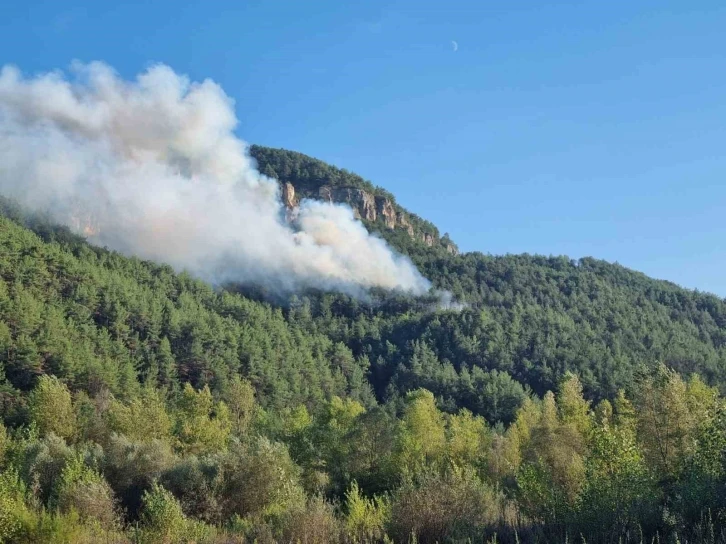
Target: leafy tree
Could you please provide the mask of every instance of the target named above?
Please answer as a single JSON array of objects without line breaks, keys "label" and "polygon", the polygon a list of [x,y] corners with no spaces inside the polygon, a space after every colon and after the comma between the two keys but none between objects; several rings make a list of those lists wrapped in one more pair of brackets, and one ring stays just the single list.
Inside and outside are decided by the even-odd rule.
[{"label": "leafy tree", "polygon": [[449,417],[447,432],[448,446],[448,455],[452,462],[459,466],[481,466],[487,454],[491,441],[491,437],[484,418],[475,416],[467,410],[463,410],[458,414]]},{"label": "leafy tree", "polygon": [[177,421],[175,431],[184,452],[196,454],[214,452],[224,448],[231,431],[231,425],[228,407],[222,402],[215,403],[208,385],[199,391],[195,391],[191,384],[187,383],[182,392],[178,403],[176,417]]},{"label": "leafy tree", "polygon": [[227,389],[225,397],[226,404],[229,410],[233,433],[239,436],[244,435],[248,430],[254,419],[257,406],[255,399],[255,392],[252,384],[248,381],[235,375],[232,379]]},{"label": "leafy tree", "polygon": [[687,385],[678,374],[661,365],[654,376],[645,375],[640,381],[636,396],[638,435],[643,444],[647,462],[661,478],[668,479],[675,478],[682,467],[682,462],[692,449],[692,437],[695,430],[695,421],[688,402]]},{"label": "leafy tree", "polygon": [[142,395],[131,400],[128,404],[112,399],[107,413],[109,430],[124,435],[130,439],[139,442],[146,442],[154,440],[167,440],[171,437],[172,422],[159,391],[147,387],[142,390]]},{"label": "leafy tree", "polygon": [[524,451],[524,462],[520,468],[517,479],[522,507],[532,516],[547,523],[560,524],[566,521],[576,507],[584,481],[586,446],[584,437],[575,427],[562,421],[558,415],[558,408],[553,394],[549,391],[543,400],[542,413],[538,423],[532,430],[531,438]]},{"label": "leafy tree", "polygon": [[61,512],[67,513],[75,512],[83,519],[91,519],[110,529],[114,528],[118,521],[118,514],[112,490],[101,474],[95,470],[87,466],[80,455],[75,455],[69,459],[61,474],[56,485],[55,496],[55,503]]},{"label": "leafy tree", "polygon": [[480,482],[471,470],[454,468],[443,475],[428,474],[421,476],[420,482],[407,484],[400,488],[392,498],[390,527],[392,536],[396,542],[404,542],[413,536],[418,542],[427,543],[442,542],[448,539],[453,540],[478,539],[488,525],[496,520],[499,507],[498,498],[492,490]]},{"label": "leafy tree", "polygon": [[437,408],[433,395],[428,391],[422,389],[410,393],[407,397],[398,437],[397,455],[399,471],[413,473],[423,469],[426,465],[440,461],[445,452],[446,444],[445,428],[443,417]]},{"label": "leafy tree", "polygon": [[346,516],[344,522],[347,535],[354,542],[378,541],[385,537],[385,529],[390,517],[390,504],[385,496],[375,496],[371,499],[363,496],[358,485],[354,480],[345,495]]},{"label": "leafy tree", "polygon": [[268,518],[275,518],[283,515],[290,510],[304,505],[305,499],[300,480],[300,469],[292,460],[284,445],[260,438],[245,446],[238,445],[229,451],[222,460],[220,489],[223,503],[223,511],[226,518],[235,515]]},{"label": "leafy tree", "polygon": [[584,486],[578,521],[590,531],[597,530],[609,535],[613,539],[621,538],[630,531],[636,531],[639,526],[652,526],[658,513],[657,508],[659,492],[636,438],[633,428],[628,425],[614,425],[607,418],[592,430],[591,451],[585,466]]},{"label": "leafy tree", "polygon": [[37,384],[29,396],[28,402],[31,421],[35,424],[42,435],[54,434],[65,439],[71,438],[76,433],[76,424],[71,395],[66,385],[54,376],[43,375],[39,379]]},{"label": "leafy tree", "polygon": [[183,513],[181,507],[172,494],[156,483],[152,488],[144,493],[143,500],[143,507],[141,521],[141,530],[139,534],[139,541],[146,543],[160,542],[167,543],[190,543],[195,542],[195,525],[189,521]]}]

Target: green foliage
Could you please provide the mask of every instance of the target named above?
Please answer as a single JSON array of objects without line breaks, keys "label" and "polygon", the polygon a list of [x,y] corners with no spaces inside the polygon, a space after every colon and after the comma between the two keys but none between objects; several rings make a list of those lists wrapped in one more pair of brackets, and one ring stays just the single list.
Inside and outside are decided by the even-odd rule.
[{"label": "green foliage", "polygon": [[[448,289],[468,305],[460,311],[437,308],[437,294],[421,297],[373,291],[365,302],[340,294],[309,291],[284,300],[265,301],[251,286],[210,286],[172,269],[91,246],[69,232],[0,202],[0,542],[323,542],[438,541],[557,542],[577,538],[592,542],[724,542],[726,533],[726,403],[726,301],[686,290],[602,261],[521,255],[450,254],[440,242],[430,247],[404,229],[389,230],[381,221],[365,224],[414,261],[437,289]],[[393,198],[355,175],[288,151],[252,148],[263,172],[295,184],[299,196],[315,196],[322,185],[361,188],[380,198]],[[410,217],[415,232],[437,233],[432,225],[395,206]]]},{"label": "green foliage", "polygon": [[202,524],[188,519],[183,513],[180,505],[173,495],[156,483],[152,488],[144,493],[141,520],[141,528],[137,535],[139,542],[153,544],[167,544],[196,543],[213,538],[213,532]]},{"label": "green foliage", "polygon": [[577,520],[582,526],[620,537],[630,531],[635,531],[638,526],[652,526],[658,512],[659,489],[655,484],[655,480],[645,461],[643,454],[632,429],[626,425],[614,426],[606,420],[593,430],[591,442],[591,451],[586,462],[584,484]]},{"label": "green foliage", "polygon": [[293,508],[287,512],[281,522],[282,528],[279,532],[281,536],[279,541],[286,542],[295,542],[317,544],[322,544],[340,541],[341,531],[340,523],[335,515],[333,505],[318,496],[314,496],[301,508]]},{"label": "green foliage", "polygon": [[413,474],[423,469],[430,464],[435,464],[442,460],[445,453],[446,443],[445,429],[443,417],[436,406],[433,394],[428,391],[421,389],[408,394],[399,432],[397,451],[397,460],[399,471],[405,474]]},{"label": "green foliage", "polygon": [[53,434],[41,438],[31,429],[27,437],[21,437],[14,446],[11,456],[11,468],[16,468],[34,499],[42,503],[48,503],[55,485],[68,461],[73,456],[73,450],[59,437]]},{"label": "green foliage", "polygon": [[692,453],[693,435],[696,429],[696,415],[689,405],[687,385],[679,375],[661,365],[653,376],[647,375],[640,380],[636,398],[638,434],[643,445],[647,463],[664,479],[675,478],[682,467],[681,462],[688,454]]},{"label": "green foliage", "polygon": [[54,501],[60,511],[66,513],[75,512],[83,519],[97,521],[103,528],[112,529],[117,525],[118,515],[112,489],[101,474],[87,465],[81,455],[77,454],[69,459],[58,479],[56,486]]},{"label": "green foliage", "polygon": [[390,518],[390,501],[384,496],[375,496],[371,499],[362,495],[357,482],[353,481],[345,496],[345,506],[347,511],[344,522],[347,535],[353,542],[360,542],[381,541],[385,535],[385,530]]},{"label": "green foliage", "polygon": [[584,480],[585,437],[573,426],[563,421],[559,415],[554,395],[548,392],[543,401],[541,416],[536,424],[532,429],[530,438],[524,449],[523,460],[517,479],[520,502],[524,511],[535,519],[555,525],[565,522],[576,507]]},{"label": "green foliage", "polygon": [[167,412],[165,403],[159,391],[147,387],[141,390],[140,396],[133,399],[127,404],[112,398],[107,411],[108,429],[138,442],[146,442],[154,440],[169,440],[172,428],[171,418]]},{"label": "green foliage", "polygon": [[235,515],[242,517],[256,517],[267,519],[280,517],[292,509],[304,506],[305,497],[300,480],[300,470],[291,459],[286,447],[279,443],[272,442],[265,438],[259,438],[246,445],[236,445],[224,456],[221,463],[220,490],[224,515],[229,518]]},{"label": "green foliage", "polygon": [[484,419],[473,415],[468,410],[463,410],[458,414],[449,417],[447,429],[448,451],[449,458],[456,466],[481,466],[485,458],[492,439]]},{"label": "green foliage", "polygon": [[113,435],[104,448],[103,467],[103,473],[125,509],[134,514],[139,510],[143,493],[149,489],[162,475],[173,467],[177,461],[168,442],[154,440],[147,442],[133,442],[124,436]]},{"label": "green foliage", "polygon": [[390,531],[396,542],[406,542],[411,537],[422,543],[429,543],[469,539],[475,539],[497,520],[500,508],[499,499],[494,491],[480,481],[470,469],[453,468],[442,475],[429,473],[420,476],[418,481],[406,484],[396,491],[392,499]]},{"label": "green foliage", "polygon": [[76,424],[70,391],[56,376],[43,375],[39,379],[37,384],[29,396],[28,402],[31,421],[35,424],[42,435],[54,434],[62,438],[68,439],[72,437],[76,431]]},{"label": "green foliage", "polygon": [[254,420],[256,415],[257,407],[254,388],[250,382],[236,375],[232,377],[225,393],[225,401],[228,408],[229,408],[232,425],[232,431],[238,436],[243,436],[248,430]]},{"label": "green foliage", "polygon": [[197,392],[188,382],[182,392],[178,404],[176,417],[177,421],[175,432],[180,442],[182,451],[195,454],[211,453],[224,449],[231,430],[229,410],[223,402],[214,402],[211,392],[208,386]]},{"label": "green foliage", "polygon": [[25,487],[17,472],[12,470],[0,472],[0,543],[12,542],[15,536],[21,531],[23,518],[28,515],[27,508],[24,502],[25,496]]},{"label": "green foliage", "polygon": [[163,487],[171,492],[180,503],[185,515],[212,524],[223,522],[218,486],[220,485],[219,463],[216,457],[201,459],[194,456],[189,456],[178,461],[161,475],[159,481]]}]

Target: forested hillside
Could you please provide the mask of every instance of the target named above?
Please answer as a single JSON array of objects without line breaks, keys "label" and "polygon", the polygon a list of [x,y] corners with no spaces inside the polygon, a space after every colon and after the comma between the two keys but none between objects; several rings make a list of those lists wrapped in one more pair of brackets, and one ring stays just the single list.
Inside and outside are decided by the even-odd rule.
[{"label": "forested hillside", "polygon": [[[726,304],[716,296],[685,290],[668,282],[654,280],[624,267],[591,258],[576,259],[523,255],[492,256],[476,252],[453,256],[441,244],[430,247],[399,229],[387,229],[382,221],[366,223],[402,253],[409,256],[436,288],[450,291],[469,308],[459,313],[389,312],[384,310],[362,311],[357,303],[337,302],[341,309],[319,317],[338,340],[345,342],[359,356],[365,355],[375,364],[373,385],[381,395],[392,383],[398,391],[419,385],[434,391],[449,406],[463,406],[496,419],[484,406],[475,406],[483,383],[506,382],[509,376],[541,395],[554,388],[566,371],[577,372],[591,398],[612,398],[618,390],[631,384],[636,368],[661,362],[685,374],[697,372],[713,385],[726,385]],[[318,186],[352,183],[374,187],[360,178],[305,156],[283,150],[252,148],[262,172],[276,173],[282,182],[298,183],[311,195]],[[342,323],[329,323],[340,315]],[[355,321],[355,327],[344,326]]]},{"label": "forested hillside", "polygon": [[[441,310],[439,294],[415,298],[398,293],[372,292],[367,300],[313,291],[270,302],[250,285],[211,286],[162,264],[142,261],[89,245],[82,239],[2,200],[0,223],[0,393],[3,421],[0,432],[0,542],[384,542],[503,541],[556,542],[581,538],[589,542],[726,541],[726,421],[724,417],[726,304],[715,296],[693,292],[596,259],[571,260],[565,257],[458,255],[378,220],[365,222],[415,263],[437,289],[450,290],[466,307]],[[305,171],[299,154],[259,148],[255,155],[261,170],[310,192],[344,175],[322,162]]]}]

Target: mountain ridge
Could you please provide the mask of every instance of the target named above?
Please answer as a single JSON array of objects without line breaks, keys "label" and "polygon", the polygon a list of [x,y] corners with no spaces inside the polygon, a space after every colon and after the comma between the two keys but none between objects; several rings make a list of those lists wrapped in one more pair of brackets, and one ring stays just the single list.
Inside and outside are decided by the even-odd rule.
[{"label": "mountain ridge", "polygon": [[[283,205],[289,210],[295,208],[303,198],[349,205],[354,213],[370,230],[381,234],[396,247],[397,230],[405,230],[413,240],[421,242],[428,247],[441,246],[450,254],[457,255],[461,253],[455,243],[447,234],[441,235],[436,225],[398,204],[394,195],[387,190],[346,169],[330,165],[321,160],[305,154],[283,148],[274,148],[252,144],[248,150],[262,173],[278,181]],[[668,279],[656,278],[617,262],[606,261],[593,256],[573,257],[561,255],[544,255],[525,253],[518,254],[509,253],[498,256],[507,257],[519,255],[540,258],[568,259],[574,263],[586,260],[597,260],[644,276],[653,281],[664,282],[673,287],[726,300],[718,295],[695,288],[684,287]],[[485,255],[482,249],[465,253]],[[395,233],[386,232],[383,227]]]},{"label": "mountain ridge", "polygon": [[[630,382],[638,365],[652,365],[663,362],[685,373],[698,372],[714,383],[722,383],[726,375],[726,303],[715,295],[686,289],[666,280],[658,280],[618,264],[587,257],[575,259],[562,256],[518,255],[493,256],[478,252],[459,253],[446,250],[447,235],[430,246],[400,228],[389,228],[380,217],[370,221],[363,218],[364,224],[412,261],[437,289],[449,291],[476,312],[487,311],[494,331],[485,334],[483,322],[467,333],[489,355],[481,356],[468,350],[444,348],[440,341],[432,341],[435,366],[451,364],[458,376],[469,365],[507,372],[540,394],[554,387],[565,371],[579,372],[587,392],[597,397],[611,397]],[[290,183],[304,195],[314,198],[322,186],[355,186],[375,195],[388,198],[389,193],[358,176],[298,153],[252,146],[252,154],[264,174],[276,176],[283,184]],[[414,356],[415,348],[393,341],[398,347],[397,364],[406,367]],[[430,232],[438,233],[436,226],[401,208]],[[430,389],[456,399],[457,393],[430,385]],[[521,335],[521,319],[530,321],[524,339]],[[383,383],[396,378],[389,365]],[[454,335],[458,325],[443,325]],[[496,348],[498,335],[505,335],[504,343]],[[410,331],[404,335],[412,342],[415,334]],[[373,356],[389,356],[375,350]]]},{"label": "mountain ridge", "polygon": [[249,149],[250,154],[255,160],[261,173],[278,181],[283,203],[288,210],[295,208],[303,198],[346,204],[352,208],[356,217],[367,224],[377,224],[391,230],[404,230],[413,239],[421,242],[427,246],[442,245],[450,254],[458,253],[458,246],[446,235],[440,236],[438,228],[432,223],[422,218],[399,205],[392,194],[359,176],[344,169],[335,167],[307,155],[290,150],[252,145]]}]

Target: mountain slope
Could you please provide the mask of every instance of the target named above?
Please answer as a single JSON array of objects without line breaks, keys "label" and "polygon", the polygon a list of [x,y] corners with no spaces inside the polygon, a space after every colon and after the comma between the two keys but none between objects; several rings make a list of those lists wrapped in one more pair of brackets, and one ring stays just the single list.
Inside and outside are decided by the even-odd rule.
[{"label": "mountain slope", "polygon": [[[451,290],[469,305],[460,311],[436,309],[436,296],[414,298],[400,293],[372,292],[365,302],[342,294],[310,291],[273,303],[248,295],[248,286],[215,288],[169,267],[94,247],[68,230],[27,215],[0,198],[0,467],[0,538],[21,542],[113,541],[122,542],[194,541],[267,541],[394,542],[442,542],[456,534],[471,541],[526,542],[565,541],[574,533],[591,542],[654,540],[723,542],[707,535],[723,535],[726,429],[724,399],[698,379],[683,380],[659,361],[725,389],[724,356],[726,305],[716,297],[689,291],[598,260],[452,253],[440,238],[432,244],[379,218],[363,221],[411,258],[437,287]],[[299,173],[322,187],[331,182],[313,170]]]},{"label": "mountain slope", "polygon": [[[389,228],[380,216],[365,225],[376,231],[401,252],[408,255],[437,288],[450,290],[457,298],[469,304],[469,309],[459,314],[433,315],[424,313],[384,327],[382,337],[361,337],[351,332],[337,336],[357,353],[382,362],[374,366],[374,384],[380,394],[393,382],[403,389],[411,386],[411,380],[426,385],[455,405],[463,404],[462,387],[470,397],[480,393],[469,385],[472,369],[505,371],[540,394],[554,387],[567,370],[580,373],[587,391],[595,397],[612,397],[617,389],[629,385],[637,368],[662,362],[684,373],[696,372],[722,387],[726,379],[726,303],[712,295],[685,290],[669,282],[655,280],[621,266],[590,258],[574,259],[525,255],[492,256],[474,252],[462,255],[446,250],[449,240],[429,245],[400,228]],[[356,187],[383,197],[388,194],[357,176],[305,156],[283,150],[255,147],[251,148],[261,170],[294,187],[297,194],[314,197],[322,186]],[[416,350],[426,349],[429,363],[425,371],[412,364]],[[397,213],[417,217],[399,207]],[[433,230],[426,221],[419,228]],[[355,207],[358,203],[341,199]]]},{"label": "mountain slope", "polygon": [[[230,376],[240,371],[252,380],[264,405],[281,407],[313,402],[337,393],[372,402],[371,389],[380,401],[398,397],[410,389],[423,386],[435,393],[442,407],[452,411],[463,406],[494,421],[511,421],[529,386],[538,395],[553,389],[569,370],[579,375],[590,399],[613,398],[619,389],[629,387],[639,370],[661,362],[685,374],[698,373],[708,382],[726,390],[726,303],[714,296],[685,290],[604,261],[523,255],[491,256],[479,253],[457,254],[448,249],[446,237],[431,244],[401,228],[390,228],[383,217],[363,221],[411,259],[437,288],[448,290],[468,305],[463,311],[431,311],[431,301],[377,292],[368,304],[337,293],[304,292],[279,308],[229,292],[218,292],[170,269],[94,248],[63,230],[22,218],[6,205],[2,232],[2,338],[4,370],[12,387],[30,388],[39,372],[54,372],[81,389],[107,388],[118,393],[135,382],[135,376],[158,376],[163,384],[182,379],[223,389]],[[314,195],[322,187],[358,187],[390,201],[390,197],[358,177],[297,153],[254,147],[253,152],[262,171],[279,175],[281,183],[294,183],[297,195]],[[398,206],[397,216],[406,215],[415,228],[439,235],[430,224]],[[31,226],[48,244],[19,225]]]},{"label": "mountain slope", "polygon": [[[346,348],[334,345],[324,334],[308,332],[286,321],[282,310],[229,293],[214,291],[210,286],[163,266],[126,257],[90,246],[64,229],[34,222],[33,226],[40,236],[17,224],[25,221],[5,205],[0,222],[0,361],[6,378],[7,402],[20,399],[22,391],[34,386],[38,374],[54,373],[75,389],[94,393],[105,389],[124,397],[139,389],[138,378],[170,387],[187,380],[199,387],[208,384],[221,394],[232,376],[242,373],[252,380],[264,405],[279,407],[319,401],[336,394],[371,400],[363,372]],[[351,361],[345,372],[329,362],[336,357]]]}]

